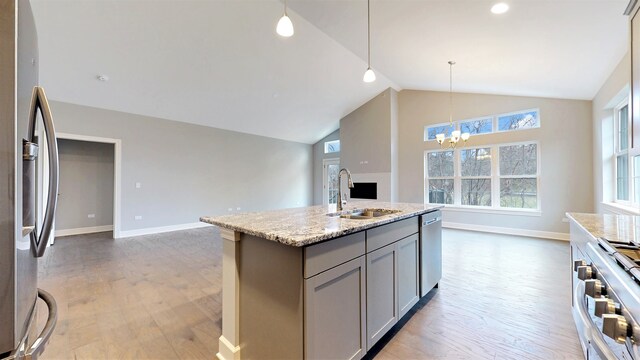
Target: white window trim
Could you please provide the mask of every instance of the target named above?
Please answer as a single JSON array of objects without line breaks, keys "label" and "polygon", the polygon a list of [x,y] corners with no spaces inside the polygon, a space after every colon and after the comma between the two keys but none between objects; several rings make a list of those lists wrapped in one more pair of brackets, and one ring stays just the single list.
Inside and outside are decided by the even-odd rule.
[{"label": "white window trim", "polygon": [[453,205],[444,205],[443,211],[460,212],[472,212],[493,214],[506,215],[518,215],[538,217],[542,215],[542,211],[535,209],[507,208],[501,208],[487,207],[475,206]]},{"label": "white window trim", "polygon": [[[634,170],[632,162],[633,156],[640,154],[640,149],[631,150],[631,124],[630,113],[629,98],[625,97],[619,104],[615,106],[613,110],[614,121],[613,162],[612,160],[613,168],[613,203],[620,204],[626,207],[633,207],[635,190],[640,190],[640,189],[634,189],[633,178]],[[628,192],[629,200],[619,200],[617,197],[618,193],[617,172],[617,157],[626,154],[627,158],[628,176]],[[624,152],[619,150],[619,111],[626,106],[628,110],[627,123],[627,148]]]},{"label": "white window trim", "polygon": [[466,123],[469,122],[482,120],[489,119],[491,122],[492,127],[492,131],[484,133],[472,134],[472,136],[484,135],[489,134],[495,133],[495,127],[496,119],[495,115],[490,115],[486,116],[482,116],[468,119],[465,119],[457,121],[458,123],[458,127],[461,131],[462,127],[462,123]]},{"label": "white window trim", "polygon": [[[423,179],[424,177],[423,186],[425,192],[423,202],[431,204],[427,201],[428,195],[428,191],[426,190],[428,186],[428,180],[454,180],[454,190],[453,199],[455,205],[456,199],[455,200],[456,192],[456,180],[455,176],[456,172],[455,168],[456,164],[456,151],[449,149],[443,149],[441,150],[428,150],[424,152],[423,159],[424,174]],[[439,152],[443,152],[446,151],[453,151],[454,161],[454,176],[436,176],[430,177],[428,173],[428,166],[424,166],[427,162],[427,158],[429,153]],[[442,205],[452,205],[450,204],[437,204]]]},{"label": "white window trim", "polygon": [[[536,129],[541,127],[541,113],[539,108],[533,108],[531,109],[523,110],[506,113],[494,115],[494,129],[495,127],[494,133],[501,133],[517,131]],[[538,113],[538,119],[537,126],[533,127],[526,128],[522,128],[503,130],[499,130],[499,118],[505,116],[513,115],[530,112],[534,111]]]},{"label": "white window trim", "polygon": [[[457,206],[463,207],[480,208],[493,209],[495,204],[494,200],[494,190],[493,165],[494,167],[493,145],[481,146],[460,148],[459,151],[454,151],[454,161],[456,161],[453,168],[458,168],[454,171],[454,175],[457,175],[454,181],[458,183],[457,197],[454,190],[454,198],[458,197],[454,203]],[[489,148],[492,155],[491,158],[491,174],[488,176],[462,176],[461,152],[464,150],[475,150],[483,148]],[[489,179],[491,183],[491,202],[492,206],[486,207],[488,206],[462,205],[462,180],[466,179]]]},{"label": "white window trim", "polygon": [[334,139],[336,140],[332,140],[326,141],[324,143],[324,154],[338,154],[340,153],[339,149],[338,151],[328,151],[328,144],[333,143],[341,144],[340,143],[340,139]]},{"label": "white window trim", "polygon": [[[540,216],[542,212],[541,181],[542,175],[541,168],[541,151],[539,141],[522,141],[506,143],[492,144],[466,148],[425,150],[424,154],[424,176],[423,189],[424,193],[423,200],[425,204],[444,205],[445,209],[449,209],[453,211],[478,212],[502,214],[518,214],[532,216]],[[460,157],[461,150],[479,149],[480,148],[490,148],[492,156],[491,159],[491,200],[492,206],[462,205],[461,182],[463,178],[474,178],[472,177],[462,177]],[[446,204],[430,203],[428,197],[428,181],[439,179],[451,179],[451,177],[429,177],[426,160],[429,153],[438,152],[453,151],[454,155],[454,187],[453,204]],[[505,146],[524,145],[527,144],[536,144],[537,159],[536,163],[537,167],[535,176],[527,175],[509,175],[501,176],[499,168],[499,148]],[[500,207],[500,179],[503,178],[536,178],[537,203],[537,208],[533,209]],[[486,178],[488,177],[480,176],[476,178]]]},{"label": "white window trim", "polygon": [[340,165],[340,158],[325,158],[327,159],[323,159],[323,205],[328,205],[328,179],[327,166],[330,165]]},{"label": "white window trim", "polygon": [[[462,123],[478,120],[491,119],[492,123],[492,131],[490,132],[475,134],[472,135],[475,136],[509,132],[526,130],[537,129],[541,127],[541,115],[540,108],[532,108],[528,109],[498,114],[482,116],[472,118],[457,120],[453,122],[453,126],[454,130],[460,130]],[[513,115],[530,112],[535,112],[537,112],[538,116],[537,126],[533,127],[502,130],[499,130],[499,117]],[[444,123],[441,123],[425,125],[423,131],[423,137],[425,142],[432,141],[436,141],[436,139],[428,139],[428,129],[434,127],[449,126],[449,122]]]},{"label": "white window trim", "polygon": [[[425,125],[423,131],[424,142],[431,141],[436,141],[436,139],[428,139],[428,130],[429,128],[450,126],[452,125],[448,122],[444,122],[446,123],[441,123]],[[459,129],[459,125],[457,121],[453,122],[453,128],[452,132]]]},{"label": "white window trim", "polygon": [[612,213],[622,215],[629,215],[636,216],[640,215],[640,209],[635,207],[612,202],[601,202],[603,209]]}]

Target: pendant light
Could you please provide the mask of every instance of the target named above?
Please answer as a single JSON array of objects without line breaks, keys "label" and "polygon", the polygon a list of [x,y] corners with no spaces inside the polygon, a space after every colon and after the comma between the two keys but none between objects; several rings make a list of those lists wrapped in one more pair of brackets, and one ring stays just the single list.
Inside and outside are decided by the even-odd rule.
[{"label": "pendant light", "polygon": [[363,80],[364,82],[369,83],[373,82],[376,80],[376,76],[372,69],[371,70],[370,52],[371,54],[370,47],[370,0],[367,0],[367,9],[368,17],[367,21],[368,27],[367,33],[368,37],[367,45],[368,49],[368,67],[365,73],[364,72]]},{"label": "pendant light", "polygon": [[287,1],[285,0],[284,5],[284,13],[283,15],[278,22],[276,29],[277,34],[284,37],[290,37],[294,34],[294,30],[292,22],[288,16],[287,13]]},{"label": "pendant light", "polygon": [[[461,130],[454,130],[451,132],[451,136],[449,140],[449,148],[455,148],[461,139],[464,144],[469,139],[470,133],[466,132],[461,134]],[[455,61],[448,61],[450,69],[450,76],[449,107],[449,124],[452,129],[454,127],[452,114],[453,110],[453,103],[452,80],[452,67],[456,64]],[[436,140],[442,149],[446,137],[445,133],[440,133],[436,135]]]}]

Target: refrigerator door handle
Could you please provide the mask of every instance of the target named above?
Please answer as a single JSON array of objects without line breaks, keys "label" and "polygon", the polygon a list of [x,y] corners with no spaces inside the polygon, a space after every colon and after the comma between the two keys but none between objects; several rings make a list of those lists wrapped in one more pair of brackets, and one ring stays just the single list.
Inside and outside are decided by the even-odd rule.
[{"label": "refrigerator door handle", "polygon": [[37,111],[39,108],[43,118],[44,129],[48,146],[49,166],[49,179],[47,201],[41,232],[38,236],[34,230],[31,234],[32,251],[35,257],[42,257],[46,249],[47,245],[53,226],[57,204],[57,198],[59,178],[59,167],[57,142],[53,120],[49,104],[44,89],[39,86],[35,86],[33,90],[29,119],[28,140],[33,142],[35,136],[35,132],[37,116]]},{"label": "refrigerator door handle", "polygon": [[51,294],[41,289],[38,289],[38,296],[47,304],[48,310],[48,317],[45,326],[40,334],[26,353],[25,356],[25,360],[36,360],[43,351],[53,332],[57,321],[57,306],[55,300]]}]

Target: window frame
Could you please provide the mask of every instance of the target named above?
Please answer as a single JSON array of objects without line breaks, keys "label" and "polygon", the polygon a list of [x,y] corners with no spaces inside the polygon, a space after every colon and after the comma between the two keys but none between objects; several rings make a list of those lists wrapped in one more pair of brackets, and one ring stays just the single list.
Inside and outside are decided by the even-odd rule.
[{"label": "window frame", "polygon": [[[425,204],[434,205],[443,205],[448,209],[452,209],[462,211],[472,211],[495,213],[520,213],[534,215],[539,215],[542,209],[541,184],[541,176],[542,178],[541,165],[542,162],[540,144],[538,140],[529,140],[525,141],[480,145],[472,147],[462,147],[454,149],[433,149],[424,151],[424,180],[423,187],[424,195],[423,200]],[[491,180],[491,206],[469,205],[462,205],[462,179],[473,178],[488,178],[483,176],[474,177],[461,176],[462,172],[461,154],[461,150],[481,149],[479,148],[490,148],[491,154],[491,174],[489,177]],[[453,204],[430,203],[428,195],[428,181],[439,179],[450,179],[450,177],[429,177],[426,160],[429,152],[453,151],[454,155],[454,185]],[[527,175],[505,176],[500,175],[499,162],[499,147],[521,145],[536,144],[536,176]],[[536,208],[522,208],[500,207],[500,178],[536,178]]]},{"label": "window frame", "polygon": [[[424,153],[423,163],[424,171],[424,189],[425,193],[424,195],[426,201],[429,197],[428,185],[429,186],[428,180],[453,180],[454,187],[453,190],[453,204],[439,203],[432,203],[425,201],[425,203],[432,204],[448,205],[450,206],[456,203],[456,172],[456,166],[457,158],[456,151],[452,149],[435,149],[431,150],[426,150]],[[453,151],[453,176],[439,176],[429,177],[428,170],[428,157],[430,153],[446,152]]]},{"label": "window frame", "polygon": [[[465,207],[485,209],[490,209],[494,208],[495,201],[494,196],[494,180],[493,176],[494,168],[494,155],[493,157],[494,150],[493,145],[482,145],[484,146],[464,147],[457,150],[457,159],[454,152],[454,161],[457,161],[453,168],[458,167],[457,172],[457,180],[459,188],[458,197],[458,202],[459,206]],[[485,148],[489,148],[491,156],[490,167],[490,175],[486,176],[462,176],[462,159],[461,152],[467,150],[473,150],[482,149]],[[489,179],[490,183],[490,189],[491,193],[490,200],[491,206],[477,205],[462,205],[462,180],[471,180],[475,179]],[[455,187],[454,185],[454,204],[455,202]],[[453,175],[456,175],[455,170]]]},{"label": "window frame", "polygon": [[330,146],[333,144],[337,143],[340,148],[340,139],[334,139],[336,140],[332,140],[326,141],[324,143],[324,154],[336,154],[340,153],[340,149],[336,151],[328,151]]},{"label": "window frame", "polygon": [[[489,132],[472,134],[473,137],[477,136],[518,131],[538,129],[541,127],[541,113],[540,108],[532,108],[504,113],[482,116],[458,120],[453,121],[453,130],[461,130],[462,126],[462,123],[465,123],[477,120],[491,119],[492,131]],[[534,127],[501,130],[499,130],[499,118],[501,117],[525,113],[529,112],[537,112],[537,125]],[[435,141],[437,139],[429,139],[428,132],[430,128],[448,126],[450,122],[446,122],[442,123],[430,124],[424,126],[423,133],[424,142]]]},{"label": "window frame", "polygon": [[491,134],[496,132],[495,130],[497,118],[495,115],[486,115],[488,116],[483,116],[466,119],[460,120],[457,121],[457,126],[460,131],[462,131],[462,124],[470,122],[483,120],[488,119],[491,121],[491,131],[483,133],[471,133],[471,136],[475,136]]},{"label": "window frame", "polygon": [[[497,149],[498,153],[496,157],[497,175],[498,180],[497,189],[498,192],[497,197],[497,201],[500,202],[500,180],[504,178],[506,179],[510,178],[515,179],[532,178],[536,178],[536,208],[525,208],[499,207],[501,209],[515,209],[522,210],[541,211],[540,181],[541,175],[541,156],[540,145],[538,141],[519,141],[521,142],[506,143],[497,145]],[[536,172],[535,176],[527,175],[502,175],[499,167],[500,151],[500,147],[526,145],[530,145],[535,143],[536,147]]]},{"label": "window frame", "polygon": [[[429,136],[428,132],[430,128],[443,127],[447,127],[452,125],[448,122],[443,122],[445,123],[441,123],[426,125],[424,127],[424,131],[423,135],[424,139],[425,142],[432,141],[436,141],[436,139],[430,139],[428,138]],[[457,121],[453,121],[453,127],[452,131],[459,130],[459,125]]]},{"label": "window frame", "polygon": [[[631,122],[629,98],[625,97],[622,101],[615,106],[613,110],[614,123],[612,164],[613,172],[613,194],[612,198],[614,203],[628,206],[639,205],[634,202],[635,195],[635,191],[640,191],[640,189],[634,189],[633,183],[635,170],[632,161],[635,156],[640,155],[640,149],[633,150],[631,147]],[[618,171],[617,157],[626,155],[627,159],[627,167],[628,171],[627,178],[627,187],[628,200],[624,200],[618,199],[618,182],[617,169]],[[627,149],[623,151],[620,148],[620,111],[626,106],[627,108]]]},{"label": "window frame", "polygon": [[[494,124],[495,128],[494,133],[504,133],[508,132],[528,130],[537,129],[541,127],[541,117],[539,108],[533,108],[511,112],[499,114],[494,115]],[[519,114],[531,112],[535,111],[537,114],[537,126],[533,127],[502,130],[499,129],[499,118],[501,117]]]}]

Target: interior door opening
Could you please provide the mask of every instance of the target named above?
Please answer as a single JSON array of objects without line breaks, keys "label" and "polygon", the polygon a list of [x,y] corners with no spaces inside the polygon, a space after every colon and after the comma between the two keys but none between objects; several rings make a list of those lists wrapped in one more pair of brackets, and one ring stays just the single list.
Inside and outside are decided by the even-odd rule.
[{"label": "interior door opening", "polygon": [[[58,193],[58,209],[54,226],[55,237],[102,232],[111,232],[112,238],[119,238],[120,234],[121,152],[121,139],[115,139],[62,133],[57,133],[58,148],[62,151],[60,158],[60,181]],[[53,235],[49,242],[53,244]]]}]

